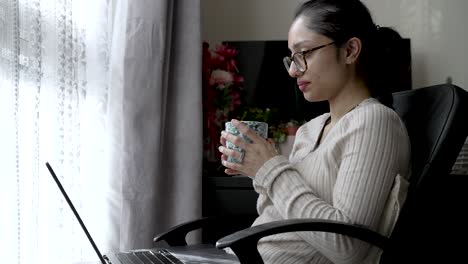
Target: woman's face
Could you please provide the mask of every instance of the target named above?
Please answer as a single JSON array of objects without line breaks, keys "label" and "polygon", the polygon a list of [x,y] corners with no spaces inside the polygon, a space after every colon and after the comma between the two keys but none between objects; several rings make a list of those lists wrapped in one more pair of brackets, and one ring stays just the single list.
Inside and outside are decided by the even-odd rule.
[{"label": "woman's face", "polygon": [[[345,86],[349,76],[346,69],[346,65],[343,58],[345,57],[344,51],[335,45],[330,45],[308,53],[304,56],[307,66],[305,73],[300,72],[294,63],[290,66],[289,73],[292,77],[297,78],[297,83],[299,88],[303,93],[306,100],[311,101],[322,101],[332,99],[338,95]],[[333,40],[323,35],[318,34],[307,28],[304,21],[304,17],[300,16],[293,23],[290,28],[288,36],[288,44],[291,54],[302,51],[310,50],[319,46],[331,43]]]}]

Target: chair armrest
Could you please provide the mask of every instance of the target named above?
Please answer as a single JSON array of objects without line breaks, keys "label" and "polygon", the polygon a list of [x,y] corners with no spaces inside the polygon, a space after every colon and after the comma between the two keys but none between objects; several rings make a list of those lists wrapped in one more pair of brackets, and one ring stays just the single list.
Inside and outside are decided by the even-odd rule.
[{"label": "chair armrest", "polygon": [[354,225],[336,221],[313,219],[291,219],[272,222],[245,229],[224,237],[217,241],[216,246],[218,248],[230,247],[238,257],[241,263],[264,263],[257,249],[258,241],[263,237],[276,234],[289,232],[308,231],[315,231],[330,232],[345,235],[362,240],[378,247],[384,249],[389,239],[382,235],[367,228],[358,225]]},{"label": "chair armrest", "polygon": [[211,231],[204,239],[206,243],[214,244],[218,239],[232,233],[250,226],[256,216],[240,214],[238,215],[227,215],[211,216],[198,219],[182,223],[169,229],[169,230],[158,235],[153,238],[153,243],[161,241],[167,242],[169,246],[187,246],[186,237],[189,232],[202,228],[207,231]]},{"label": "chair armrest", "polygon": [[190,232],[210,225],[217,221],[217,217],[205,217],[203,218],[197,219],[180,224],[171,228],[167,231],[154,237],[153,239],[153,243],[160,242],[158,241],[163,241],[167,242],[171,246],[187,246],[186,237],[189,232]]}]

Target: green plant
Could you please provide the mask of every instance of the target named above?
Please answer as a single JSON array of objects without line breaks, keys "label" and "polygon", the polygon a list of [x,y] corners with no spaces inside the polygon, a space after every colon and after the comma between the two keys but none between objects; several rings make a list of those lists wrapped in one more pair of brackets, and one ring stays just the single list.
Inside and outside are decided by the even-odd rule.
[{"label": "green plant", "polygon": [[291,119],[286,122],[280,122],[278,115],[278,110],[274,109],[266,108],[264,109],[256,107],[245,107],[239,120],[252,121],[258,121],[265,122],[269,124],[269,130],[268,134],[269,138],[272,138],[275,143],[280,144],[286,141],[288,135],[294,135],[298,127],[305,123],[305,121],[299,121],[295,119]]},{"label": "green plant", "polygon": [[280,144],[286,141],[287,135],[287,133],[285,129],[281,127],[274,126],[270,126],[272,127],[269,127],[269,133],[271,136],[271,137],[275,143]]},{"label": "green plant", "polygon": [[257,121],[265,122],[269,124],[273,122],[276,117],[277,113],[277,109],[273,109],[267,108],[263,109],[256,107],[245,107],[243,113],[241,117],[241,120]]}]

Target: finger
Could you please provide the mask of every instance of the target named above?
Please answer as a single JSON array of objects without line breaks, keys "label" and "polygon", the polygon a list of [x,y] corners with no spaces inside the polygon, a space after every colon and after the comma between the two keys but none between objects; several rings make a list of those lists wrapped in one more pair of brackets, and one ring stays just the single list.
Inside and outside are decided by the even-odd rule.
[{"label": "finger", "polygon": [[271,145],[275,145],[275,143],[273,139],[269,138],[267,140]]},{"label": "finger", "polygon": [[226,161],[228,157],[229,156],[227,156],[223,154],[221,156],[221,160],[224,161]]},{"label": "finger", "polygon": [[222,156],[221,154],[221,161],[223,165],[224,165],[223,161],[224,163],[226,161],[227,163],[228,159],[229,156],[223,154]]},{"label": "finger", "polygon": [[223,166],[224,166],[228,169],[229,169],[237,171],[241,171],[241,167],[242,165],[237,163],[233,163],[226,160],[222,160],[222,162]]},{"label": "finger", "polygon": [[235,170],[229,169],[225,169],[224,172],[229,175],[236,175],[241,174],[240,172]]},{"label": "finger", "polygon": [[279,154],[278,149],[279,151],[279,147],[273,139],[269,138],[267,140],[269,144],[270,142],[270,147],[275,150],[276,154]]},{"label": "finger", "polygon": [[240,148],[244,150],[248,143],[240,137],[233,135],[224,131],[222,131],[221,135],[225,140],[230,142]]},{"label": "finger", "polygon": [[[221,145],[226,146],[226,139],[222,136],[220,136],[220,141]],[[222,133],[224,132],[223,130]]]},{"label": "finger", "polygon": [[256,132],[241,122],[237,120],[233,119],[231,121],[236,128],[245,136],[252,140],[253,142],[257,142],[260,140],[264,140],[263,138],[259,136]]},{"label": "finger", "polygon": [[232,157],[238,160],[242,160],[243,156],[241,152],[226,148],[226,147],[221,146],[218,148],[220,152],[224,155]]}]

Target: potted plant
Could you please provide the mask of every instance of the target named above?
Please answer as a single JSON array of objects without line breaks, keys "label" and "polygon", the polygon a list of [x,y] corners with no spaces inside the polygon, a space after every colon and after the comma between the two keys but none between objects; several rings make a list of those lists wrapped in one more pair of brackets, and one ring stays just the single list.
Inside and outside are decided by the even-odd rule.
[{"label": "potted plant", "polygon": [[295,136],[297,132],[298,129],[302,123],[296,120],[292,119],[286,123],[285,126],[286,132],[288,136]]}]

